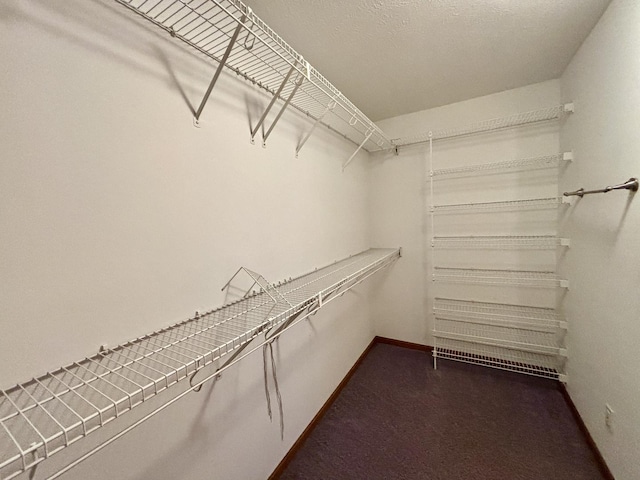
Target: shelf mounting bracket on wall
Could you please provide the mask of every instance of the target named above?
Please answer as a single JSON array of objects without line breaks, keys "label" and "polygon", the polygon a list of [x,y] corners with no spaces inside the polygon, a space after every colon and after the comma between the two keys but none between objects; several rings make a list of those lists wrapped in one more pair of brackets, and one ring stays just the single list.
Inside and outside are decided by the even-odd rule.
[{"label": "shelf mounting bracket on wall", "polygon": [[296,149],[295,157],[298,158],[298,154],[305,144],[310,137],[317,126],[323,119],[327,113],[335,108],[337,103],[335,96],[329,103],[323,112],[315,121],[313,125],[309,131],[302,140]]},{"label": "shelf mounting bracket on wall", "polygon": [[[215,85],[228,59],[246,20],[246,15],[242,15],[240,22],[238,24],[220,61],[212,79],[198,109],[195,114],[194,123],[195,126],[199,127],[200,117],[204,108]],[[245,39],[245,47],[246,45],[246,41],[249,37],[249,33],[247,33],[247,39]]]},{"label": "shelf mounting bracket on wall", "polygon": [[276,117],[267,131],[263,138],[263,148],[266,148],[266,142],[269,136],[273,130],[280,118],[290,103],[298,89],[302,84],[305,77],[301,74],[299,74],[295,82],[294,87],[284,103]]},{"label": "shelf mounting bracket on wall", "polygon": [[[251,132],[251,142],[253,145],[255,136],[260,128],[263,124],[268,114],[285,87],[291,76],[296,69],[298,63],[296,59],[292,65],[258,122]],[[303,75],[299,74],[294,84],[294,87],[285,101],[279,112],[266,133],[263,138],[263,147],[266,147],[266,141],[298,89],[301,85],[304,79]]]},{"label": "shelf mounting bracket on wall", "polygon": [[374,132],[373,133],[373,129],[369,129],[363,141],[362,142],[347,161],[343,164],[343,165],[342,169],[343,173],[346,168],[352,161],[355,157],[356,155],[363,147],[370,138]]}]

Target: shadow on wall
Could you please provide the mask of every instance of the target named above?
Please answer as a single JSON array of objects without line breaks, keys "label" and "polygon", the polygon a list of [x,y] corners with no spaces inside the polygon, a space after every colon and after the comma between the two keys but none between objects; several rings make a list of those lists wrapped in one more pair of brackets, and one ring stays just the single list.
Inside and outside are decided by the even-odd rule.
[{"label": "shadow on wall", "polygon": [[617,242],[619,238],[618,234],[621,230],[624,224],[633,199],[635,198],[636,192],[629,192],[628,197],[619,222],[618,221],[618,226],[616,232],[616,237],[615,242]]},{"label": "shadow on wall", "polygon": [[[195,115],[195,102],[200,102],[218,64],[163,34],[156,28],[149,28],[146,21],[129,14],[123,7],[93,0],[89,1],[69,0],[65,2],[24,2],[0,3],[0,24],[8,26],[12,24],[25,24],[38,29],[54,38],[88,50],[93,54],[154,79],[163,81],[170,89],[178,92],[191,115]],[[233,98],[228,88],[221,84],[215,87],[222,90],[226,95],[216,95],[215,102],[223,102],[226,106],[231,105],[227,98]],[[224,71],[226,78],[245,84],[241,78]],[[141,57],[152,60],[140,62]],[[155,36],[157,42],[149,40]]]}]

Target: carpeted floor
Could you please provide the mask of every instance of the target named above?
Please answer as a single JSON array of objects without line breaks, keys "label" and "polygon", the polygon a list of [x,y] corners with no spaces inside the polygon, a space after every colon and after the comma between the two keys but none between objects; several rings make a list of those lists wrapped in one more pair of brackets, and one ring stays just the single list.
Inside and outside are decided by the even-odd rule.
[{"label": "carpeted floor", "polygon": [[438,362],[438,370],[433,371],[431,353],[377,343],[281,476],[281,480],[297,479],[438,480],[478,479],[489,480],[506,480],[603,479],[595,459],[554,381],[443,360]]}]

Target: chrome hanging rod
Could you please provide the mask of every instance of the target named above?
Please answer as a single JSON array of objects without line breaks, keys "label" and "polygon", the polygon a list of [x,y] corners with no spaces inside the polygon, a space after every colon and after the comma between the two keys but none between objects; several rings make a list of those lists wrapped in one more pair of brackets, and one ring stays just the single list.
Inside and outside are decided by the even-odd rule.
[{"label": "chrome hanging rod", "polygon": [[592,190],[585,190],[582,188],[572,192],[564,192],[563,195],[566,196],[577,196],[582,197],[588,194],[603,193],[607,193],[614,190],[629,190],[633,192],[637,192],[639,188],[639,182],[637,178],[630,178],[629,180],[623,183],[616,185],[612,186],[608,186],[602,189]]}]

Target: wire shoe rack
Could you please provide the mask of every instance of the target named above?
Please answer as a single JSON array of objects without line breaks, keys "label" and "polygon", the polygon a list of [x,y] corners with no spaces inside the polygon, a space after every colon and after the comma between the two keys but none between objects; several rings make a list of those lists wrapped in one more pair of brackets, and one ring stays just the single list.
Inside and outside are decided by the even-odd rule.
[{"label": "wire shoe rack", "polygon": [[[334,86],[244,4],[238,0],[114,0],[217,63],[218,69],[196,114],[198,119],[223,66],[273,95],[273,100],[280,99],[285,103],[263,138],[263,145],[285,108],[289,105],[368,151],[393,148],[393,144],[379,128]],[[260,124],[265,120],[273,102],[263,114]],[[259,124],[252,131],[252,138],[256,135]]]},{"label": "wire shoe rack", "polygon": [[[297,323],[399,258],[400,249],[371,249],[292,280],[277,285],[269,283],[260,275],[247,269],[243,269],[254,281],[255,290],[248,292],[244,298],[219,308],[57,369],[6,390],[0,390],[0,479],[12,479],[62,450],[177,384],[189,380],[189,387],[179,395],[168,400],[155,410],[70,464],[51,478],[57,477],[183,396],[198,388],[222,371],[269,342]],[[211,373],[198,375],[204,367],[223,360],[227,361]],[[264,341],[251,342],[264,333]]]}]

